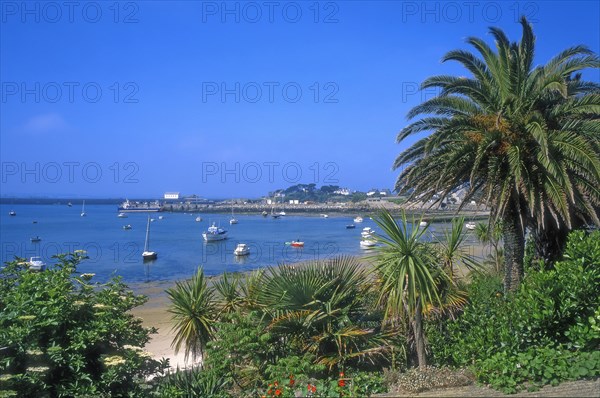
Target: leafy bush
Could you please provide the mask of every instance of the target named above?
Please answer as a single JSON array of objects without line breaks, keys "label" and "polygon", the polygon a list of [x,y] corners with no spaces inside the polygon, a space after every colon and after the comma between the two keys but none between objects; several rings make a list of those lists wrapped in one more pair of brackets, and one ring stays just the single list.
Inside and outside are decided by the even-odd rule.
[{"label": "leafy bush", "polygon": [[562,261],[557,262],[552,270],[533,272],[527,275],[517,293],[509,298],[502,297],[500,280],[483,276],[477,277],[469,288],[470,302],[457,320],[431,326],[430,340],[435,359],[439,363],[445,362],[458,366],[474,365],[478,379],[506,392],[514,392],[529,383],[533,385],[555,383],[563,380],[600,375],[599,367],[590,365],[594,361],[598,362],[598,350],[600,346],[600,249],[600,232],[587,233],[580,231],[571,233]]},{"label": "leafy bush", "polygon": [[159,373],[166,368],[167,362],[154,361],[143,348],[149,339],[149,335],[156,331],[143,328],[141,320],[133,317],[128,311],[146,301],[146,297],[133,294],[118,277],[103,285],[92,283],[93,274],[78,274],[75,267],[87,257],[81,251],[68,255],[58,255],[58,263],[41,272],[31,271],[23,259],[8,263],[0,272],[0,346],[3,350],[0,360],[0,390],[16,392],[20,396],[117,396],[144,397],[152,386],[144,382],[149,376]]}]

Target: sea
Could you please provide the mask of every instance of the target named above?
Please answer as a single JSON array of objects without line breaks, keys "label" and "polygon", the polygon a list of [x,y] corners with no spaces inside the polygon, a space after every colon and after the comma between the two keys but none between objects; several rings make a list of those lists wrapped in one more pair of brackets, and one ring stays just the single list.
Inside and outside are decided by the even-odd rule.
[{"label": "sea", "polygon": [[[71,206],[39,204],[15,205],[0,205],[0,258],[3,264],[16,256],[28,259],[38,255],[48,264],[54,262],[53,256],[77,250],[85,250],[89,258],[78,267],[78,271],[95,273],[98,281],[107,281],[111,276],[120,275],[125,282],[171,281],[188,278],[201,266],[208,276],[226,272],[242,272],[273,265],[323,259],[341,255],[358,255],[364,252],[359,245],[362,228],[377,226],[370,218],[364,216],[364,223],[356,223],[356,229],[347,229],[346,225],[353,223],[353,217],[348,216],[288,215],[276,219],[259,215],[234,215],[239,224],[229,225],[230,214],[190,213],[126,213],[128,218],[119,218],[116,205],[85,205],[85,217],[81,217],[82,203]],[[227,230],[227,240],[206,243],[201,235],[212,223]],[[141,255],[144,249],[148,216],[152,219],[149,232],[149,249],[158,253],[158,259],[144,263]],[[246,243],[250,249],[250,255],[239,257],[232,254],[238,243]],[[289,245],[292,240],[304,241],[304,248],[296,248]],[[31,242],[31,237],[40,237],[40,242]],[[8,216],[11,210],[16,211],[16,216]],[[123,229],[126,224],[131,225],[131,229]],[[202,221],[195,221],[200,216]]]},{"label": "sea", "polygon": [[[2,264],[14,260],[15,256],[27,259],[38,256],[49,265],[57,261],[52,256],[84,249],[89,258],[78,266],[78,272],[96,274],[95,280],[101,282],[109,280],[112,276],[121,276],[126,283],[171,282],[191,277],[200,266],[208,276],[226,272],[244,272],[265,267],[331,258],[342,255],[358,256],[366,253],[359,245],[362,228],[369,227],[378,230],[376,223],[364,214],[362,223],[356,223],[356,229],[346,229],[356,215],[330,215],[326,218],[319,215],[288,215],[275,219],[270,216],[236,214],[239,224],[229,225],[230,214],[156,212],[152,213],[126,213],[128,218],[118,218],[117,205],[95,204],[85,206],[86,217],[81,217],[82,203],[77,203],[70,207],[64,204],[0,204],[0,257]],[[201,235],[212,223],[229,231],[227,240],[206,243]],[[141,255],[144,249],[148,216],[152,219],[149,230],[149,249],[158,253],[156,261],[144,262]],[[250,248],[250,256],[236,257],[233,253],[238,243],[246,243]],[[295,240],[304,241],[304,248],[295,248],[288,244]],[[40,237],[40,242],[32,242],[31,237]],[[16,211],[16,216],[8,216],[11,210]],[[126,224],[131,225],[131,229],[123,229]],[[202,221],[195,221],[200,216]]]}]

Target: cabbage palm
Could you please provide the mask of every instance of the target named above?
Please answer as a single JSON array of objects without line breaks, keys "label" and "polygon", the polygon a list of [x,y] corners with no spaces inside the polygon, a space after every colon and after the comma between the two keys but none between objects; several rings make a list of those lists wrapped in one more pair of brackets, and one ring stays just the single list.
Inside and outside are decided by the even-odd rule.
[{"label": "cabbage palm", "polygon": [[183,347],[186,359],[191,355],[194,360],[203,354],[204,348],[213,335],[213,324],[218,313],[214,303],[214,294],[213,289],[209,288],[202,267],[197,272],[191,279],[176,283],[175,287],[165,290],[171,301],[169,311],[173,317],[175,336],[172,344],[177,354]]},{"label": "cabbage palm", "polygon": [[415,341],[417,361],[420,367],[426,366],[425,340],[422,317],[424,310],[433,305],[442,306],[436,278],[448,279],[447,274],[439,270],[437,258],[431,245],[423,241],[423,235],[427,229],[419,228],[412,228],[412,225],[419,225],[419,222],[408,223],[404,212],[398,224],[389,211],[383,211],[375,220],[384,233],[376,237],[382,244],[375,257],[376,261],[376,268],[381,282],[379,302],[386,306],[386,317],[393,321],[399,319],[406,313],[409,317]]},{"label": "cabbage palm", "polygon": [[427,200],[439,194],[439,202],[453,190],[464,185],[470,187],[462,205],[479,196],[490,209],[490,224],[503,220],[503,239],[505,247],[505,290],[511,291],[517,288],[523,275],[524,235],[528,227],[543,236],[550,235],[548,231],[570,229],[582,219],[599,224],[598,209],[600,202],[600,92],[597,84],[583,81],[577,73],[585,68],[599,68],[599,58],[585,46],[575,46],[562,51],[543,66],[533,67],[535,37],[527,20],[522,18],[522,40],[512,44],[501,29],[490,28],[496,44],[495,51],[481,39],[472,37],[467,40],[481,56],[462,50],[449,51],[442,61],[458,61],[471,73],[472,77],[434,76],[423,82],[422,88],[439,88],[441,94],[413,108],[408,117],[424,116],[403,129],[397,137],[398,142],[424,131],[433,132],[398,155],[393,168],[403,167],[395,186],[400,192],[411,191],[411,199]]}]

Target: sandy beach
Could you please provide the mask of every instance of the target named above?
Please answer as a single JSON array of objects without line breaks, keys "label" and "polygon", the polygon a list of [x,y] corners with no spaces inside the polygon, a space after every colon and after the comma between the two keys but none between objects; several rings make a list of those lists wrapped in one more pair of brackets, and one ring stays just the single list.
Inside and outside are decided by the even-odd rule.
[{"label": "sandy beach", "polygon": [[[158,329],[158,334],[151,335],[151,339],[145,348],[155,359],[168,358],[172,368],[181,368],[193,365],[191,358],[186,362],[185,357],[183,352],[176,354],[171,346],[174,335],[172,328],[171,314],[168,312],[169,300],[165,290],[175,285],[175,281],[171,282],[162,282],[158,284],[141,284],[130,286],[136,293],[145,295],[149,298],[145,304],[132,310],[132,314],[143,319],[143,325],[146,327],[154,327]],[[488,254],[488,249],[480,244],[475,245],[465,245],[465,251],[480,260]],[[369,261],[362,256],[358,256],[358,259],[368,267]],[[459,269],[459,274],[463,275],[469,272],[465,269]],[[216,276],[209,279],[219,278]],[[302,265],[304,262],[295,265]]]}]

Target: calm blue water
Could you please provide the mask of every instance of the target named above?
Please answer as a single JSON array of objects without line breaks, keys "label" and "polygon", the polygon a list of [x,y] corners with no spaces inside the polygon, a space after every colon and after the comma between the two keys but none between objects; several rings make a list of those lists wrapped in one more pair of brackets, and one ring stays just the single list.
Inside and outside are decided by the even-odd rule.
[{"label": "calm blue water", "polygon": [[[52,255],[81,249],[86,250],[90,259],[79,266],[79,272],[95,272],[99,281],[104,281],[114,274],[123,276],[126,282],[170,281],[190,277],[199,266],[203,266],[206,273],[211,275],[229,271],[245,271],[271,265],[326,258],[342,254],[357,255],[365,252],[359,246],[361,229],[365,227],[378,228],[367,216],[362,224],[356,224],[356,229],[345,229],[346,225],[352,223],[352,217],[285,216],[278,219],[266,218],[259,215],[236,215],[239,224],[229,226],[229,214],[201,214],[202,222],[194,221],[198,214],[168,213],[151,213],[128,214],[128,218],[118,218],[116,205],[85,205],[87,217],[81,217],[81,203],[74,203],[72,208],[65,205],[0,205],[0,238],[2,263],[12,260],[16,256],[23,257],[40,256],[48,263],[52,263]],[[201,234],[213,221],[228,231],[228,240],[208,243],[203,241]],[[141,256],[144,246],[147,218],[148,214],[155,219],[150,228],[150,249],[158,253],[158,260],[143,264]],[[238,243],[247,243],[251,249],[251,255],[237,259],[232,253]],[[299,239],[306,243],[303,249],[292,248],[284,243]],[[42,240],[38,243],[29,242],[32,236],[39,236]],[[122,230],[124,224],[132,224],[132,230]],[[8,215],[10,210],[15,210],[17,215],[13,217]]]}]

